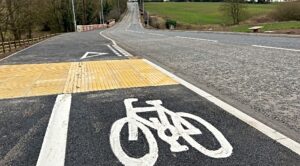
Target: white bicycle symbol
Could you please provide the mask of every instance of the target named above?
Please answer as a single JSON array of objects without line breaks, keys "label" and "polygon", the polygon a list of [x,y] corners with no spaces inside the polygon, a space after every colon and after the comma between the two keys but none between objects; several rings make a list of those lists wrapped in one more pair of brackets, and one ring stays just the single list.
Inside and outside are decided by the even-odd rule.
[{"label": "white bicycle symbol", "polygon": [[[140,166],[145,165],[149,166],[155,164],[158,157],[158,145],[153,135],[148,127],[155,129],[161,139],[170,145],[170,151],[175,152],[181,152],[189,150],[189,147],[185,145],[181,145],[177,140],[181,137],[185,139],[193,148],[206,155],[213,158],[224,158],[229,157],[232,153],[232,146],[223,135],[222,133],[209,123],[203,119],[194,115],[188,113],[180,112],[175,113],[162,106],[162,100],[156,100],[146,101],[147,104],[152,105],[151,107],[141,107],[133,108],[132,102],[138,102],[138,99],[132,98],[130,99],[125,99],[124,102],[126,109],[127,117],[118,120],[112,125],[110,137],[110,142],[112,150],[116,157],[125,165],[130,165],[131,166],[136,165]],[[138,127],[143,132],[149,145],[149,153],[140,158],[136,158],[128,156],[121,146],[120,135],[122,128],[128,122],[128,127],[129,141],[136,141],[138,138]],[[220,145],[220,149],[212,150],[208,149],[201,145],[192,138],[191,135],[198,135],[203,133],[200,130],[187,121],[186,118],[196,121],[202,125],[211,132],[218,141]],[[152,112],[157,111],[159,118],[150,118],[147,120],[137,115],[137,113],[144,112]],[[171,125],[168,119],[167,114],[170,116],[174,125]],[[171,135],[164,133],[168,130],[170,131]]]}]

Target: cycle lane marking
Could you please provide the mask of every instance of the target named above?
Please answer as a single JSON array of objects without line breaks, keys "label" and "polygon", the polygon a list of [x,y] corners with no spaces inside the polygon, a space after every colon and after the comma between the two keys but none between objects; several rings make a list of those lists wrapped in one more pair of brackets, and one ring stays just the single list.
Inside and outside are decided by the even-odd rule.
[{"label": "cycle lane marking", "polygon": [[[270,163],[277,163],[280,165],[289,161],[291,165],[300,160],[300,158],[297,154],[271,139],[269,137],[225,111],[211,102],[191,91],[182,85],[168,85],[170,86],[149,87],[122,89],[88,93],[83,93],[73,94],[72,111],[71,111],[67,150],[66,166],[77,165],[119,165],[125,160],[132,163],[132,158],[137,160],[149,153],[149,158],[143,158],[144,164],[148,162],[157,165],[221,165],[225,163],[231,163],[229,165],[233,165],[237,163],[247,163],[251,165],[273,165]],[[199,134],[194,130],[188,130],[191,137],[187,142],[185,137],[180,136],[177,142],[190,148],[186,151],[171,151],[171,147],[166,138],[161,135],[168,123],[163,123],[159,117],[157,111],[152,111],[151,105],[145,101],[159,100],[163,102],[162,106],[167,109],[183,118],[179,123],[186,120],[203,133]],[[233,152],[229,157],[216,159],[207,155],[198,149],[194,144],[199,144],[212,153],[218,150],[221,146],[217,138],[217,134],[212,134],[211,129],[207,129],[203,120],[215,127],[226,139],[233,146]],[[137,114],[140,118],[134,117],[135,121],[138,126],[138,140],[134,136],[130,138],[128,123],[129,116],[127,115],[124,100],[133,98],[140,99],[133,103],[133,107],[138,109]],[[170,136],[169,141],[173,141],[172,137],[177,138],[176,134],[171,136],[170,131],[165,133]],[[173,122],[169,111],[168,117],[170,124],[175,125]],[[184,123],[184,129],[194,129]],[[153,118],[159,118],[159,123],[153,122]],[[149,138],[153,135],[155,140]],[[259,155],[260,160],[256,161]],[[149,130],[151,132],[143,132]],[[154,150],[158,148],[158,152]],[[121,159],[118,155],[122,155]]]},{"label": "cycle lane marking", "polygon": [[[179,137],[183,137],[191,146],[203,154],[213,158],[226,158],[231,156],[233,148],[232,146],[219,130],[212,125],[210,123],[199,117],[185,112],[180,112],[176,113],[164,107],[162,100],[147,100],[146,103],[153,106],[149,107],[133,107],[133,103],[138,102],[137,98],[124,99],[124,103],[126,110],[127,117],[120,119],[113,123],[110,133],[110,144],[113,152],[118,159],[125,165],[138,165],[142,164],[153,165],[156,163],[158,156],[158,148],[156,140],[147,127],[157,130],[158,136],[164,141],[170,145],[170,152],[182,152],[190,150],[187,145],[183,145],[178,142]],[[121,146],[120,134],[125,123],[128,123],[128,141],[138,141],[138,127],[146,137],[149,147],[149,153],[139,158],[128,156]],[[212,133],[221,145],[220,149],[214,150],[210,150],[195,141],[190,135],[200,135],[202,132],[182,117],[187,117],[197,121]],[[155,112],[156,110],[158,114],[158,118],[151,118],[147,120],[137,115],[137,113],[148,112]],[[173,125],[171,125],[167,117],[167,114],[171,116]],[[171,136],[165,133],[166,129],[171,132]],[[183,124],[187,128],[183,129]]]},{"label": "cycle lane marking", "polygon": [[61,94],[63,95],[58,95],[53,108],[44,139],[37,163],[37,166],[64,166],[65,160],[66,145],[68,128],[69,121],[69,117],[72,97],[71,94]]},{"label": "cycle lane marking", "polygon": [[[221,108],[225,111],[233,115],[242,121],[253,127],[266,135],[272,139],[286,147],[291,150],[300,155],[300,144],[292,139],[277,131],[270,127],[255,119],[234,107],[226,103],[214,96],[199,88],[184,80],[180,78],[174,74],[168,71],[156,64],[146,59],[144,59],[145,62],[149,64],[176,81],[194,92],[212,102]],[[102,33],[108,30],[100,31],[100,35],[105,38],[109,40],[116,45],[118,44],[112,39]],[[218,41],[213,41],[216,42]]]}]

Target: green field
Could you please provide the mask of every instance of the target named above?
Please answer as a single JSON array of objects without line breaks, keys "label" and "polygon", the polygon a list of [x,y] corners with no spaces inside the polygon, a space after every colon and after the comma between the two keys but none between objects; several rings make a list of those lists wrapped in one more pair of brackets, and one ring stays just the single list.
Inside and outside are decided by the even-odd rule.
[{"label": "green field", "polygon": [[[278,22],[266,23],[258,24],[262,26],[263,26],[263,31],[283,30],[290,29],[300,29],[300,21],[287,21],[285,22]],[[239,32],[251,32],[248,28],[252,27],[254,25],[249,25],[245,24],[247,25],[240,25],[232,26],[230,27],[230,31]]]},{"label": "green field", "polygon": [[[148,12],[152,15],[158,15],[166,18],[175,19],[178,23],[187,24],[203,25],[208,24],[226,24],[229,22],[227,17],[219,10],[222,5],[222,3],[198,2],[193,2],[195,3],[189,2],[185,3],[185,2],[180,3],[176,2],[160,3],[145,3],[145,7]],[[247,9],[248,13],[246,19],[255,16],[262,15],[266,14],[270,12],[275,8],[277,4],[247,4]]]}]

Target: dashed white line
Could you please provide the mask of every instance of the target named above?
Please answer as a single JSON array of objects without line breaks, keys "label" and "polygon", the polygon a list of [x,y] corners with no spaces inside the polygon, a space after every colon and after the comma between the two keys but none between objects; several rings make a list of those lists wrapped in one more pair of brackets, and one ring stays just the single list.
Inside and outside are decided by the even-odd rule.
[{"label": "dashed white line", "polygon": [[193,91],[204,98],[218,106],[227,112],[231,114],[254,128],[258,130],[277,142],[291,150],[300,155],[300,144],[275,130],[269,127],[257,120],[253,118],[239,110],[228,104],[208,93],[204,91],[184,80],[171,73],[159,66],[147,60],[143,60],[154,67],[167,75],[184,86]]},{"label": "dashed white line", "polygon": [[37,163],[37,166],[64,166],[65,160],[66,147],[67,137],[69,118],[71,103],[71,94],[61,94],[63,95],[58,95],[50,118],[42,146]]},{"label": "dashed white line", "polygon": [[174,36],[177,38],[188,39],[202,41],[215,42],[215,43],[219,41],[216,40],[205,39],[199,38],[194,38],[188,37],[178,36]]},{"label": "dashed white line", "polygon": [[158,36],[164,36],[166,35],[155,33],[149,33],[147,34]]},{"label": "dashed white line", "polygon": [[117,45],[113,45],[114,48],[120,52],[125,56],[132,56],[132,55]]},{"label": "dashed white line", "polygon": [[[228,104],[210,94],[199,88],[182,79],[178,77],[172,73],[153,63],[149,61],[144,59],[144,61],[151,65],[175,80],[176,81],[194,92],[223,109],[225,111],[231,114],[259,131],[263,133],[267,136],[272,139],[291,150],[300,155],[300,144],[277,131],[271,128],[257,120],[239,110]],[[114,43],[116,42],[112,39],[109,39]],[[100,34],[106,38],[103,34]]]},{"label": "dashed white line", "polygon": [[131,30],[127,30],[128,32],[137,33],[144,34],[144,32],[136,31]]},{"label": "dashed white line", "polygon": [[111,51],[114,51],[112,52],[118,56],[122,56],[122,55],[109,45],[106,46],[109,48]]},{"label": "dashed white line", "polygon": [[273,49],[282,50],[289,51],[300,52],[300,50],[296,49],[285,48],[277,47],[266,46],[258,45],[251,45],[254,47],[264,48]]}]

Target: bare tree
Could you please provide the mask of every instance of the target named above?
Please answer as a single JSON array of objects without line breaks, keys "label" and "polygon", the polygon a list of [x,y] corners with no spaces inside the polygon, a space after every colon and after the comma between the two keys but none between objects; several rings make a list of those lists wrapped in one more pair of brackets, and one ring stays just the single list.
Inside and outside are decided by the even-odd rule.
[{"label": "bare tree", "polygon": [[5,40],[4,35],[5,30],[6,32],[7,19],[6,10],[4,0],[0,0],[0,33],[1,41],[4,42]]},{"label": "bare tree", "polygon": [[242,19],[246,14],[246,10],[245,0],[225,0],[223,5],[222,5],[221,9],[224,13],[226,15],[230,17],[232,21],[233,24],[239,24]]}]

